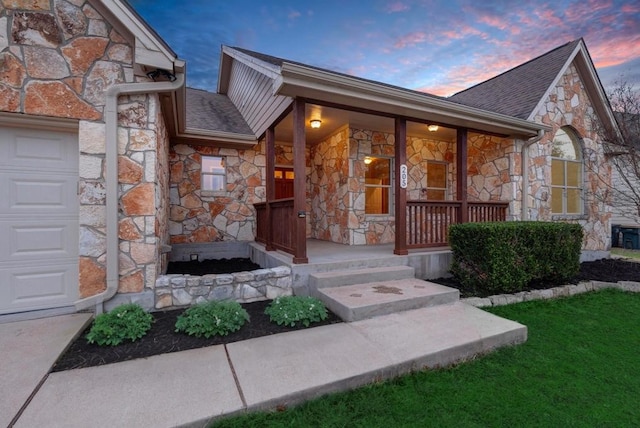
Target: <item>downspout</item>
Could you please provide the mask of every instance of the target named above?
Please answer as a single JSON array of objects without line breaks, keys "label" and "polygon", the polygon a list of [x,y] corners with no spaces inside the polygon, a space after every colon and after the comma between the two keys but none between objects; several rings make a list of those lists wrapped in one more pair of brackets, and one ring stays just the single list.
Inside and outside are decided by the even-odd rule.
[{"label": "downspout", "polygon": [[538,142],[543,138],[545,131],[540,129],[537,136],[531,138],[524,142],[522,149],[521,161],[522,176],[523,180],[522,187],[522,201],[521,206],[522,210],[521,215],[521,220],[524,221],[528,220],[528,194],[529,190],[528,169],[528,150],[530,146]]},{"label": "downspout", "polygon": [[106,289],[98,294],[76,301],[75,306],[76,310],[83,310],[95,305],[95,312],[100,314],[103,310],[103,303],[111,299],[117,292],[119,281],[119,249],[118,226],[119,209],[118,198],[118,142],[117,137],[118,119],[117,114],[118,96],[123,95],[146,94],[168,92],[172,92],[181,88],[185,82],[184,71],[176,74],[174,81],[166,82],[149,82],[116,84],[107,89],[106,95],[105,118],[105,142],[106,176],[105,180],[106,194]]}]

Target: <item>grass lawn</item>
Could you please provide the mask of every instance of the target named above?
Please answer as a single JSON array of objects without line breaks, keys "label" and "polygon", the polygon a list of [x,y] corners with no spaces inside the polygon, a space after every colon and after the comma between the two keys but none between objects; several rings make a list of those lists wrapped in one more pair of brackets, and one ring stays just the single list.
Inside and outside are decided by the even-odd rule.
[{"label": "grass lawn", "polygon": [[640,250],[633,250],[614,247],[612,248],[611,249],[611,254],[620,256],[628,258],[636,259],[640,260]]},{"label": "grass lawn", "polygon": [[394,380],[320,398],[283,412],[252,414],[218,422],[215,427],[532,427],[627,427],[640,426],[640,295],[613,290],[607,290],[561,299],[530,302],[493,308],[489,311],[501,316],[528,325],[528,341],[522,345],[504,349],[453,368],[415,373]]}]

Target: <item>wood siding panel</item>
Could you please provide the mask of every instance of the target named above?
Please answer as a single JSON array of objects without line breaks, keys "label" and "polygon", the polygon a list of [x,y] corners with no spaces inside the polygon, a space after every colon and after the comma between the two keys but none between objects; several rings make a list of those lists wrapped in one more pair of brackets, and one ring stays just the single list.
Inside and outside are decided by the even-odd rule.
[{"label": "wood siding panel", "polygon": [[241,113],[253,131],[257,135],[261,135],[286,108],[290,105],[291,101],[290,97],[278,96],[272,96],[272,79],[265,75],[234,59],[231,71],[228,96]]}]

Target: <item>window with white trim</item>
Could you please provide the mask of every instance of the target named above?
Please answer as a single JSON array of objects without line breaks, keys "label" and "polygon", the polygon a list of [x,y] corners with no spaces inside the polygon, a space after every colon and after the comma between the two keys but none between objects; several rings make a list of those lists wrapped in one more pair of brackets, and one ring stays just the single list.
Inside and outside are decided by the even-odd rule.
[{"label": "window with white trim", "polygon": [[374,157],[370,156],[365,159],[365,214],[374,214],[389,215],[391,208],[391,190],[392,184],[391,180],[392,168],[392,162],[390,158]]},{"label": "window with white trim", "polygon": [[551,210],[553,214],[566,215],[579,215],[583,213],[583,160],[579,142],[575,134],[569,129],[559,129],[554,136],[551,158],[552,165],[551,166],[552,177],[551,188]]},{"label": "window with white trim", "polygon": [[209,156],[202,156],[201,183],[201,190],[206,191],[226,191],[226,179],[225,160],[223,157]]},{"label": "window with white trim", "polygon": [[431,161],[427,161],[427,192],[426,196],[428,200],[447,200],[447,164],[443,162]]}]

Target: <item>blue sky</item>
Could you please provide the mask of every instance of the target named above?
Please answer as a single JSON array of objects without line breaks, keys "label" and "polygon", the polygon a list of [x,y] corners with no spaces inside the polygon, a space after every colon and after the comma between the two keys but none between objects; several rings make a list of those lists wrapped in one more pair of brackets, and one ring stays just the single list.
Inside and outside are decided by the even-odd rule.
[{"label": "blue sky", "polygon": [[570,41],[583,36],[605,88],[611,87],[614,81],[621,79],[640,88],[640,3],[636,0],[615,1],[599,0],[513,1],[485,0],[481,1],[435,0],[336,0],[315,1],[297,0],[130,0],[131,4],[187,64],[187,86],[216,91],[221,45],[236,46],[328,69],[404,87],[446,96],[485,80]]}]

